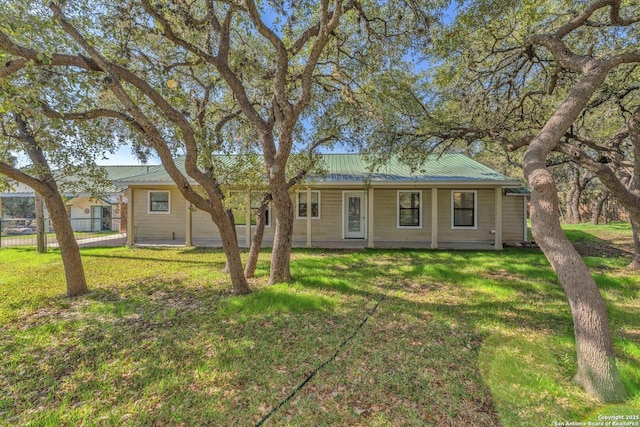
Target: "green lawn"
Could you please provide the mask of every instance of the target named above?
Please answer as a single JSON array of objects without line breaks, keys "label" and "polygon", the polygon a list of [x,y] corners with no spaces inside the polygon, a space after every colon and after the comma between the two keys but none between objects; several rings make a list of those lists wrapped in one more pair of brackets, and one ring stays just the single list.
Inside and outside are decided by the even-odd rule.
[{"label": "green lawn", "polygon": [[[599,405],[570,382],[575,365],[571,318],[565,298],[543,255],[535,250],[513,249],[500,252],[401,251],[383,250],[349,251],[295,250],[291,267],[297,281],[287,285],[267,286],[268,253],[264,252],[250,297],[230,297],[221,251],[190,249],[83,249],[83,256],[91,293],[73,301],[63,296],[64,284],[59,252],[37,255],[33,249],[1,249],[0,254],[0,425],[255,425],[324,362],[339,353],[264,424],[275,426],[359,425],[374,426],[423,425],[550,426],[561,422],[598,421],[598,415],[640,415],[640,278],[624,269],[627,259],[613,257],[586,259],[608,303],[619,368],[632,397],[625,405]],[[359,330],[358,326],[379,302],[376,309]]]}]

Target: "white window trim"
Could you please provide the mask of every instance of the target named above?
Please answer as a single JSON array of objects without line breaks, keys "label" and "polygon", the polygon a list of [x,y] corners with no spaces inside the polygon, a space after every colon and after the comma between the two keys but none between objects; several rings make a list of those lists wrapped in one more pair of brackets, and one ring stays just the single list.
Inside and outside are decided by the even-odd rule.
[{"label": "white window trim", "polygon": [[[423,199],[422,190],[406,189],[408,190],[397,190],[396,206],[397,208],[397,220],[396,224],[398,229],[422,229],[423,225]],[[401,193],[419,193],[419,226],[404,226],[400,225],[400,202],[399,198]]]},{"label": "white window trim", "polygon": [[[304,191],[297,191],[296,194],[296,200],[295,207],[294,207],[296,215],[296,219],[302,219],[306,220],[307,216],[299,216],[299,197],[301,193],[306,194],[306,190],[302,190]],[[312,189],[311,194],[316,193],[318,194],[318,216],[312,216],[311,219],[321,219],[321,195],[319,190],[313,190]]]},{"label": "white window trim", "polygon": [[[462,230],[474,230],[478,228],[478,207],[477,209],[478,199],[477,190],[451,190],[451,229]],[[474,193],[474,226],[455,226],[454,223],[455,218],[454,213],[455,201],[454,194],[457,193]]]},{"label": "white window trim", "polygon": [[[171,191],[169,190],[148,190],[147,195],[147,214],[156,215],[156,214],[161,215],[171,214]],[[151,208],[151,193],[167,193],[168,195],[168,210],[166,211],[152,211]]]}]

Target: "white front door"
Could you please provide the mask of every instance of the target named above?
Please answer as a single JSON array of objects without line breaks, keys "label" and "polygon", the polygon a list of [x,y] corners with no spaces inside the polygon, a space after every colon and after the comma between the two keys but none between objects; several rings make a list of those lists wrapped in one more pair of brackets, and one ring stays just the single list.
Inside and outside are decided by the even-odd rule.
[{"label": "white front door", "polygon": [[366,216],[365,193],[364,191],[352,191],[343,193],[343,220],[344,238],[365,238],[366,224]]}]

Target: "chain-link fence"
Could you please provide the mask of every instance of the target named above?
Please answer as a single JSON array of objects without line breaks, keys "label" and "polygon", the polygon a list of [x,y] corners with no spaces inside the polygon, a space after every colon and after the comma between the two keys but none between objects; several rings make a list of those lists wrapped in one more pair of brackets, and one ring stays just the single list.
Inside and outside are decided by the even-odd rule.
[{"label": "chain-link fence", "polygon": [[[71,224],[77,241],[80,246],[124,246],[126,242],[126,233],[124,221],[120,218],[71,218]],[[37,231],[36,220],[32,218],[0,218],[0,247],[37,246]],[[44,241],[48,248],[57,247],[58,243],[50,219],[44,219]]]}]

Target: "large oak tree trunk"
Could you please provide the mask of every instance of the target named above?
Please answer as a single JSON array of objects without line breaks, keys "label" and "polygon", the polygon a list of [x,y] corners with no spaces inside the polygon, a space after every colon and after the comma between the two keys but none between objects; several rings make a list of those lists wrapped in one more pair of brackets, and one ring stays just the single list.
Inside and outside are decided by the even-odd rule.
[{"label": "large oak tree trunk", "polygon": [[226,256],[226,263],[224,269],[225,272],[229,273],[232,282],[234,294],[243,295],[251,293],[251,290],[245,277],[242,264],[233,214],[231,209],[225,210],[229,226],[219,228],[223,246],[223,250]]},{"label": "large oak tree trunk", "polygon": [[67,215],[63,200],[57,191],[51,191],[51,193],[43,195],[49,212],[61,253],[62,261],[64,266],[67,289],[67,295],[72,297],[86,293],[88,289],[82,261],[77,242],[75,238],[71,223]]},{"label": "large oak tree trunk", "polygon": [[[629,136],[632,142],[634,155],[633,164],[633,171],[632,178],[629,184],[629,190],[636,198],[640,197],[640,110],[640,106],[631,117],[628,124]],[[628,268],[636,270],[640,269],[640,240],[639,236],[640,230],[640,210],[636,205],[632,205],[627,207],[629,208],[634,242],[634,254],[632,262],[628,266]]]},{"label": "large oak tree trunk", "polygon": [[569,302],[573,319],[576,343],[577,363],[577,372],[574,379],[580,385],[592,396],[602,401],[611,402],[619,401],[625,398],[626,392],[617,371],[612,341],[609,329],[606,306],[594,280],[582,259],[565,235],[561,227],[558,211],[559,201],[555,181],[546,166],[547,155],[557,146],[560,140],[584,108],[594,91],[603,83],[608,70],[601,68],[594,64],[585,75],[574,87],[567,98],[546,123],[540,132],[531,142],[524,156],[523,168],[525,176],[532,190],[531,205],[531,215],[532,231],[534,237],[558,276]]},{"label": "large oak tree trunk", "polygon": [[611,402],[623,400],[626,395],[624,387],[618,374],[608,322],[606,306],[594,280],[580,256],[563,233],[557,211],[558,199],[554,181],[549,171],[542,167],[529,171],[529,182],[534,189],[531,200],[531,213],[532,233],[558,276],[569,302],[574,324],[578,370],[574,379],[591,395],[602,401]]},{"label": "large oak tree trunk", "polygon": [[274,241],[273,243],[269,283],[272,284],[291,281],[292,277],[290,271],[290,255],[292,244],[294,213],[293,204],[289,194],[287,184],[283,177],[272,186],[273,203],[275,210],[275,220],[276,218]]},{"label": "large oak tree trunk", "polygon": [[82,261],[76,239],[61,196],[45,155],[28,126],[24,118],[15,114],[15,120],[19,130],[21,138],[25,144],[25,148],[29,157],[35,166],[39,169],[38,178],[29,183],[43,199],[48,208],[51,220],[53,224],[61,253],[62,260],[65,272],[67,295],[71,297],[86,293],[88,289]]}]

